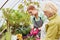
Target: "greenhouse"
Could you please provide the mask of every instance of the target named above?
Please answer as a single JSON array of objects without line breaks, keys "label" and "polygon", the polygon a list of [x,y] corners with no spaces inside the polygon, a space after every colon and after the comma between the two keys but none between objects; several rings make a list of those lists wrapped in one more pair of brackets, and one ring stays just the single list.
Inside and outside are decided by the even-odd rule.
[{"label": "greenhouse", "polygon": [[0,0],[0,40],[60,40],[60,0]]}]

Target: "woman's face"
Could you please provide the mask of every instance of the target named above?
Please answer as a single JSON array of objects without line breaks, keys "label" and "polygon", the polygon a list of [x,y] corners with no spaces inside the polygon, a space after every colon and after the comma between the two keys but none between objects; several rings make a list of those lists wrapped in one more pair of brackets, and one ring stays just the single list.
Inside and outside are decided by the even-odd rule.
[{"label": "woman's face", "polygon": [[35,15],[39,12],[36,10],[30,10],[28,11],[30,15]]}]

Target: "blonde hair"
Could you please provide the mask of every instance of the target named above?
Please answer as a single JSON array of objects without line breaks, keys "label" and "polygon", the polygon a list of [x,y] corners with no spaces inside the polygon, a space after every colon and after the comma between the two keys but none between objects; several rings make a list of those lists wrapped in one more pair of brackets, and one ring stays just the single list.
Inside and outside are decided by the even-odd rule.
[{"label": "blonde hair", "polygon": [[53,2],[49,1],[45,4],[45,5],[43,9],[43,11],[51,11],[49,12],[53,11],[53,13],[57,13],[57,7]]}]

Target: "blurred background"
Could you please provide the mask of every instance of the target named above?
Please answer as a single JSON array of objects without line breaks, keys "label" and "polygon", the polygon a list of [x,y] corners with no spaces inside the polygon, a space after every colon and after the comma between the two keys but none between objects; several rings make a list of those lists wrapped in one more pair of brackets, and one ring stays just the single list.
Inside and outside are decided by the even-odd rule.
[{"label": "blurred background", "polygon": [[[13,15],[12,17],[14,17],[15,15],[14,13],[15,13],[16,10],[18,14],[18,11],[17,10],[19,9],[20,10],[19,8],[21,7],[23,7],[23,6],[21,6],[20,4],[24,5],[24,9],[22,11],[26,11],[27,7],[24,3],[26,3],[27,2],[27,5],[29,5],[29,1],[32,1],[30,3],[32,2],[33,3],[33,2],[36,2],[34,4],[37,4],[37,6],[35,5],[35,7],[37,7],[37,9],[41,9],[42,10],[46,2],[47,3],[49,1],[53,2],[54,4],[56,4],[57,7],[58,9],[58,15],[60,15],[60,0],[0,0],[0,30],[4,22],[5,23],[6,20],[3,18],[3,13],[2,10],[3,8],[10,8],[13,9],[13,14],[10,14]],[[25,17],[28,15],[29,16],[28,14],[27,15],[25,15]],[[27,12],[24,12],[24,13],[27,13]],[[20,7],[18,7],[20,5]],[[24,15],[22,17],[23,18]],[[38,6],[38,7],[37,7]],[[9,9],[8,9],[9,10]],[[14,15],[13,14],[14,14]],[[22,15],[22,14],[21,14]],[[14,18],[13,19],[14,19]],[[25,19],[24,19],[25,20]],[[27,21],[27,20],[26,20]],[[13,21],[14,22],[14,21]],[[8,34],[9,35],[9,34]],[[12,38],[13,38],[13,37]]]}]

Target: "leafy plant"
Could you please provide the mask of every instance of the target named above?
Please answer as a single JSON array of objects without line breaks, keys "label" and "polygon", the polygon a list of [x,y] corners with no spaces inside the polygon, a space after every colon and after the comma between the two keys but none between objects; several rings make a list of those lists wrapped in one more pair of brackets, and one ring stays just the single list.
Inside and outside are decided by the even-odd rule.
[{"label": "leafy plant", "polygon": [[3,9],[3,13],[6,20],[8,20],[9,24],[9,25],[13,26],[16,25],[17,26],[21,24],[22,22],[23,26],[29,26],[30,24],[30,17],[28,13],[29,12],[21,12],[18,10],[9,9],[7,8],[8,9]]},{"label": "leafy plant", "polygon": [[29,27],[20,27],[16,29],[16,33],[18,34],[19,33],[23,35],[24,36],[25,36],[30,33],[31,28]]},{"label": "leafy plant", "polygon": [[35,37],[28,36],[26,39],[23,40],[35,40]]},{"label": "leafy plant", "polygon": [[[8,24],[6,24],[7,25],[9,24],[9,26],[12,26],[12,32],[13,34],[20,33],[20,30],[18,28],[20,27],[23,26],[23,27],[29,27],[30,26],[30,16],[27,11],[26,12],[21,12],[18,10],[9,9],[9,8],[3,9],[2,11],[3,11],[3,14],[6,21],[6,22],[8,22]],[[29,30],[29,28],[28,31],[26,32],[26,30],[21,30],[24,35],[24,33],[27,34]],[[19,31],[16,31],[17,28]],[[23,29],[22,27],[21,29]],[[22,25],[20,26],[20,25]]]}]

